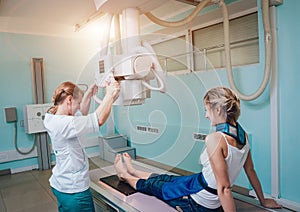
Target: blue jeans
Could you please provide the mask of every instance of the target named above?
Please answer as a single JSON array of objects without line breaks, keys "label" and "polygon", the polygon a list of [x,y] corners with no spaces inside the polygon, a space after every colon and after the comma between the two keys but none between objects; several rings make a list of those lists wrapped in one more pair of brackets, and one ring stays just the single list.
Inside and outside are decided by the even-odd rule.
[{"label": "blue jeans", "polygon": [[58,204],[58,211],[61,212],[93,212],[95,211],[93,199],[89,188],[85,191],[77,193],[66,193],[60,192],[55,189],[51,187],[52,189],[53,194],[56,196]]},{"label": "blue jeans", "polygon": [[163,186],[165,183],[169,183],[173,181],[175,181],[175,188],[178,181],[179,183],[181,176],[167,175],[157,175],[155,174],[150,176],[147,180],[143,179],[138,180],[137,184],[136,185],[136,190],[143,193],[154,196],[162,200],[174,208],[179,207],[182,211],[187,212],[198,211],[196,212],[209,211],[222,211],[222,207],[215,209],[209,209],[198,204],[188,195],[181,197],[169,200],[165,200],[163,193]]}]

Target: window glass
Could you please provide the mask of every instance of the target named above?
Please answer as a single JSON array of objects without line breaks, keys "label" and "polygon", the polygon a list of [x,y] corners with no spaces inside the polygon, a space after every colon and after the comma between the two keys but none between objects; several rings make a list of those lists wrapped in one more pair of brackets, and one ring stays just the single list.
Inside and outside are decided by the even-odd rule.
[{"label": "window glass", "polygon": [[[257,13],[253,13],[248,15],[237,18],[230,21],[230,32],[231,54],[231,61],[233,66],[237,66],[251,64],[259,62],[259,54],[258,31],[258,26]],[[194,62],[196,71],[202,70],[206,70],[216,68],[221,68],[226,66],[224,47],[223,22],[215,25],[195,30],[192,32],[193,44],[195,48]],[[200,57],[201,54],[197,50],[203,53],[204,56]]]},{"label": "window glass", "polygon": [[180,36],[180,37],[172,39],[155,44],[152,45],[153,48],[157,55],[162,68],[168,72],[172,72],[176,71],[185,70],[187,69],[187,58],[186,51],[187,53],[186,46],[185,36]]}]

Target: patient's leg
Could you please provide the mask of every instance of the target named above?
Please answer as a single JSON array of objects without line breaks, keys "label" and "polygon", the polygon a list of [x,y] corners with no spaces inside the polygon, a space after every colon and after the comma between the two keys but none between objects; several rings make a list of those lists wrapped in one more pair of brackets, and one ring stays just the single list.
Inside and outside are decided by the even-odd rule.
[{"label": "patient's leg", "polygon": [[126,152],[124,153],[123,154],[123,158],[127,168],[128,173],[130,173],[132,175],[142,179],[148,179],[149,177],[152,173],[139,170],[135,169],[132,164],[130,155]]},{"label": "patient's leg", "polygon": [[136,177],[131,175],[127,170],[126,167],[124,167],[121,156],[122,155],[118,154],[115,159],[114,164],[115,169],[119,178],[120,179],[125,181],[131,186],[135,189],[136,189],[136,184],[139,179],[139,178]]}]

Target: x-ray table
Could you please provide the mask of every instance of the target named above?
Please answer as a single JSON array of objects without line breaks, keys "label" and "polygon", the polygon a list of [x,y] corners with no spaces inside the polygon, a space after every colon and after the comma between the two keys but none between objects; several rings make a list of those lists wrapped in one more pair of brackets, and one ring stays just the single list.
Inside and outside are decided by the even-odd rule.
[{"label": "x-ray table", "polygon": [[[90,185],[93,195],[94,199],[100,199],[118,211],[136,211],[149,212],[158,211],[171,212],[175,212],[176,210],[168,205],[162,201],[153,196],[146,195],[139,192],[136,192],[130,195],[124,194],[113,188],[104,182],[100,181],[100,178],[104,178],[116,174],[113,165],[109,165],[101,168],[95,169],[90,171],[91,185]],[[137,161],[132,161],[135,167],[141,170],[149,171],[157,173],[170,173],[166,171]]]}]

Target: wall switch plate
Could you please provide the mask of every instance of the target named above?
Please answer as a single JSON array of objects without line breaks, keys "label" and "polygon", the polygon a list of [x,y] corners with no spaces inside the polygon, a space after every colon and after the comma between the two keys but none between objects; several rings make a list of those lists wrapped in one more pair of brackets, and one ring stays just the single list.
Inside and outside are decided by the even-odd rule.
[{"label": "wall switch plate", "polygon": [[8,108],[5,108],[5,115],[6,121],[7,123],[12,122],[16,122],[17,120],[17,112],[16,107],[12,107]]}]

